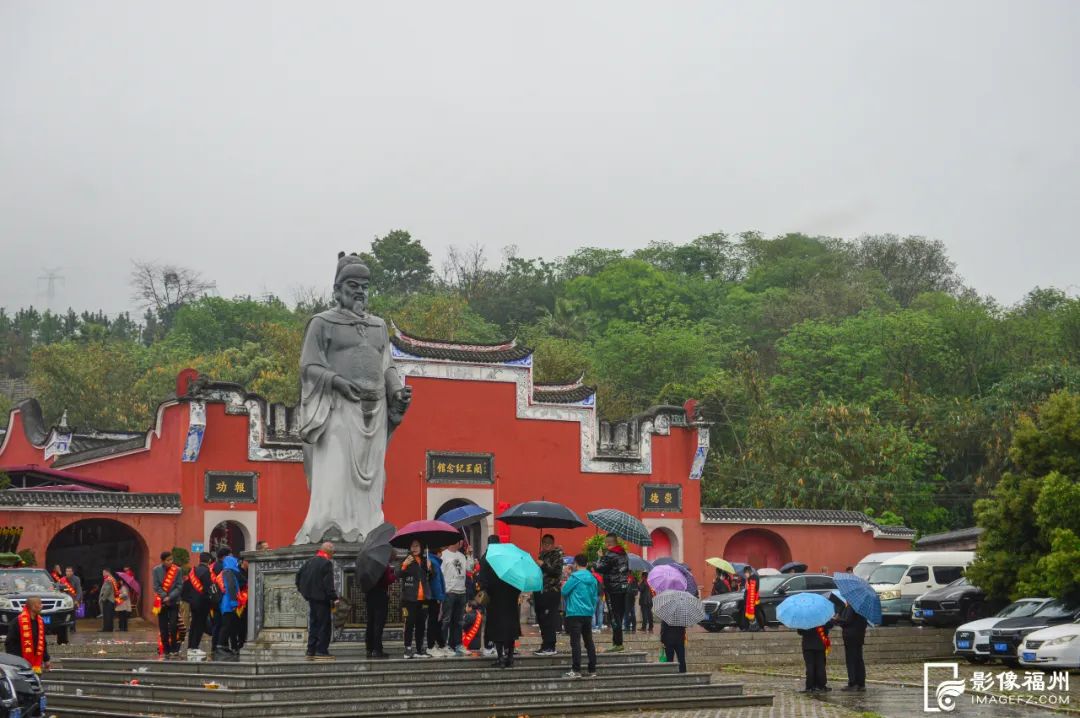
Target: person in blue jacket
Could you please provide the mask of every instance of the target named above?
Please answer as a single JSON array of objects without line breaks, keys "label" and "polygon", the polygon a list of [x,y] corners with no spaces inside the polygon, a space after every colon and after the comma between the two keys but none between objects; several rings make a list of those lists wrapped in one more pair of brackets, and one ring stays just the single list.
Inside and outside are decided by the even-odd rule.
[{"label": "person in blue jacket", "polygon": [[597,661],[591,626],[592,618],[599,594],[599,585],[593,574],[587,567],[588,561],[585,554],[577,554],[574,559],[575,569],[563,585],[561,592],[566,602],[566,624],[570,636],[572,665],[570,671],[564,675],[569,678],[578,678],[584,676],[581,672],[581,644],[584,639],[588,660],[586,677],[595,677]]},{"label": "person in blue jacket", "polygon": [[433,573],[430,580],[431,594],[428,599],[427,624],[427,634],[428,652],[435,657],[448,657],[454,655],[453,650],[447,650],[445,638],[442,631],[441,622],[441,606],[446,597],[444,576],[443,578],[441,554],[443,550],[441,548],[429,555]]},{"label": "person in blue jacket", "polygon": [[221,575],[223,587],[219,608],[222,624],[221,630],[218,638],[219,644],[216,650],[224,654],[235,654],[239,651],[240,631],[240,618],[237,612],[239,605],[240,573],[239,564],[235,556],[227,555],[223,560]]}]

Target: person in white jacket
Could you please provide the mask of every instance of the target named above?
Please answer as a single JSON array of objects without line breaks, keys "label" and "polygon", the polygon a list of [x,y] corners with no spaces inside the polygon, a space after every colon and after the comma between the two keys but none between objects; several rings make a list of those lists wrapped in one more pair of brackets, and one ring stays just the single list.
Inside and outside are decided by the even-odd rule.
[{"label": "person in white jacket", "polygon": [[442,607],[441,628],[445,644],[456,656],[464,656],[468,653],[462,643],[461,623],[466,601],[466,575],[475,566],[475,561],[468,552],[462,551],[463,541],[459,541],[444,550],[441,556],[442,562],[442,571],[446,594]]}]

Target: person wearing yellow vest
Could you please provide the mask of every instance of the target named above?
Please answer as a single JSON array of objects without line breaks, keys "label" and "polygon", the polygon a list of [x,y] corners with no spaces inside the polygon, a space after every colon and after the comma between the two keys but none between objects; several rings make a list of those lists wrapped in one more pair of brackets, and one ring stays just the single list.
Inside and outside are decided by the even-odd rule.
[{"label": "person wearing yellow vest", "polygon": [[163,551],[160,555],[161,563],[152,570],[152,583],[154,594],[153,612],[158,618],[159,633],[163,654],[166,659],[177,657],[179,653],[178,636],[179,604],[183,581],[181,576],[179,567],[175,565],[170,551]]},{"label": "person wearing yellow vest", "polygon": [[[406,621],[404,631],[405,659],[432,657],[426,650],[425,633],[427,620],[426,609],[427,602],[432,594],[430,581],[433,575],[433,565],[426,556],[421,541],[414,540],[411,544],[409,554],[395,573],[402,582],[402,600]],[[411,643],[415,632],[415,650]]]},{"label": "person wearing yellow vest", "polygon": [[9,626],[4,649],[9,654],[21,657],[28,661],[35,672],[39,673],[50,668],[50,657],[47,649],[45,624],[41,614],[42,603],[40,597],[30,597],[13,623]]}]

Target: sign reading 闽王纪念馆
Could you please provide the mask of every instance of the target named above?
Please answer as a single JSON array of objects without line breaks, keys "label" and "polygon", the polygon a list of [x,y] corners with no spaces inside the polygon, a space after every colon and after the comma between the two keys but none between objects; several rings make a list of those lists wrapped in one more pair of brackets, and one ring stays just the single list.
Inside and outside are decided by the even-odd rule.
[{"label": "sign reading \u95fd\u738b\u7eaa\u5ff5\u9986", "polygon": [[205,475],[205,500],[209,502],[232,503],[255,503],[257,499],[257,486],[258,472],[207,471]]},{"label": "sign reading \u95fd\u738b\u7eaa\u5ff5\u9986", "polygon": [[441,452],[427,452],[427,477],[428,483],[494,483],[494,461],[493,454]]},{"label": "sign reading \u95fd\u738b\u7eaa\u5ff5\u9986", "polygon": [[675,484],[642,484],[642,498],[641,507],[643,511],[659,512],[682,511],[682,487]]}]

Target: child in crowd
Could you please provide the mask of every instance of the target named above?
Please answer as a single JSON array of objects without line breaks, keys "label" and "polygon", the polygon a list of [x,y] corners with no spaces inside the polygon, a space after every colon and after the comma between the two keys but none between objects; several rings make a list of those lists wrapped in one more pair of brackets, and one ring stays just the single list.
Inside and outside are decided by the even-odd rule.
[{"label": "child in crowd", "polygon": [[670,662],[677,657],[680,673],[686,673],[686,627],[671,626],[662,621],[660,628],[660,639],[665,652],[666,661]]}]

